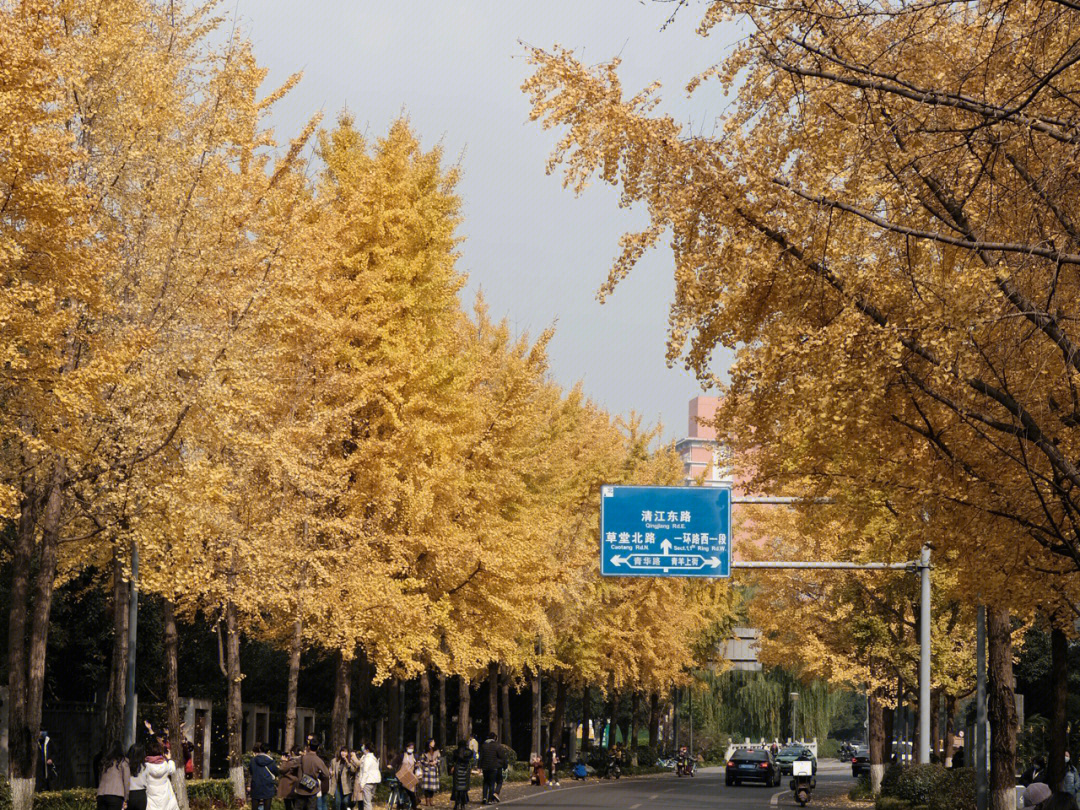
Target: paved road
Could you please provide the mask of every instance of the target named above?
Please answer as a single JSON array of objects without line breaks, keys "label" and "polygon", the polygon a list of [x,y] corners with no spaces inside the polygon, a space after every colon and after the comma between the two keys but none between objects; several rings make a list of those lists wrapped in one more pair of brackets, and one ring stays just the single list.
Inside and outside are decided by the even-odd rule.
[{"label": "paved road", "polygon": [[[563,810],[714,810],[767,810],[772,807],[797,807],[789,790],[754,786],[724,786],[723,769],[704,769],[691,779],[676,777],[672,774],[650,778],[594,783],[583,785],[564,782],[562,788],[502,802],[501,806],[521,810],[528,808],[559,808]],[[850,767],[834,761],[820,765],[818,779],[819,790],[838,789],[852,784]]]}]

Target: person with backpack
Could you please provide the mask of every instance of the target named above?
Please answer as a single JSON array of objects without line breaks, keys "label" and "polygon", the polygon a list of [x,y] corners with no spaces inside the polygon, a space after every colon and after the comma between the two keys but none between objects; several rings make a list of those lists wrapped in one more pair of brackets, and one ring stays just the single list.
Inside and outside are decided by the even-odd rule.
[{"label": "person with backpack", "polygon": [[474,759],[474,755],[466,740],[461,740],[458,745],[453,757],[451,768],[452,782],[452,798],[455,810],[462,810],[469,804],[469,789]]},{"label": "person with backpack", "polygon": [[330,785],[330,772],[318,753],[319,745],[317,739],[309,738],[305,752],[298,757],[297,770],[297,780],[294,792],[294,810],[317,810],[319,796],[328,794]]},{"label": "person with backpack", "polygon": [[252,810],[270,810],[272,802],[277,792],[277,787],[275,779],[279,774],[279,770],[271,757],[265,753],[265,748],[262,743],[256,742],[253,747],[253,755],[249,763],[250,777],[250,794],[252,806]]}]

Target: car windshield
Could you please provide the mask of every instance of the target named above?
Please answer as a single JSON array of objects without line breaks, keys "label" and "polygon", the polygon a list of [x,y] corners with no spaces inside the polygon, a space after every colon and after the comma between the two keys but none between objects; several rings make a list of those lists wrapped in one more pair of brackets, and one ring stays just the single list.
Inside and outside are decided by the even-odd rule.
[{"label": "car windshield", "polygon": [[763,751],[749,750],[740,750],[735,752],[733,759],[737,759],[755,761],[766,761],[768,757],[767,753]]},{"label": "car windshield", "polygon": [[790,748],[785,748],[780,751],[779,756],[784,757],[784,756],[797,757],[801,755],[803,750],[802,748],[788,747]]}]

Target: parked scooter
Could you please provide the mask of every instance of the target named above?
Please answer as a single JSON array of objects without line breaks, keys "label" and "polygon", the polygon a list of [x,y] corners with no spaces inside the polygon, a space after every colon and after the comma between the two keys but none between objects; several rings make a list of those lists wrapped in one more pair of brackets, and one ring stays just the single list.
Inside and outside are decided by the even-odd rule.
[{"label": "parked scooter", "polygon": [[812,789],[816,786],[816,780],[813,774],[813,762],[809,760],[795,760],[792,764],[792,778],[789,786],[793,792],[795,801],[802,807],[810,802]]}]

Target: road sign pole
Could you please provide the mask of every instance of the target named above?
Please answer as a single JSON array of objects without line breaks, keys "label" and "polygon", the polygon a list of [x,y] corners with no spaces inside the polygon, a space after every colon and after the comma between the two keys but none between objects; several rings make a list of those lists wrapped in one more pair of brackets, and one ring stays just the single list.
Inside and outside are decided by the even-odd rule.
[{"label": "road sign pole", "polygon": [[924,544],[921,554],[919,566],[920,576],[920,649],[919,676],[919,764],[926,764],[930,763],[931,739],[930,719],[931,711],[931,616],[930,547]]}]

